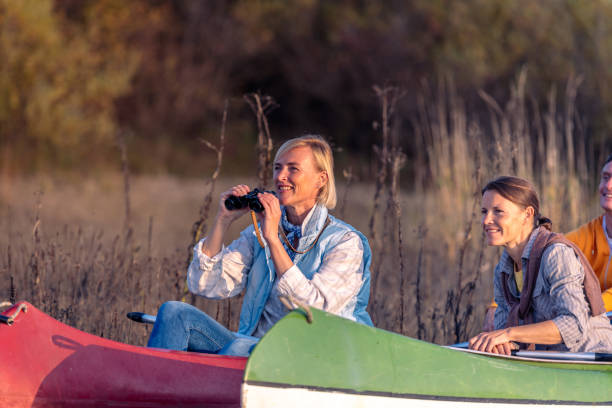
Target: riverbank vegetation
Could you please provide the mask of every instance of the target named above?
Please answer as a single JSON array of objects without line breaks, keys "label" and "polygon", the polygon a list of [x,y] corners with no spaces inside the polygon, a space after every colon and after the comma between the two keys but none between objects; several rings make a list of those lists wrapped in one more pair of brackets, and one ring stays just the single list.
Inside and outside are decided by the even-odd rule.
[{"label": "riverbank vegetation", "polygon": [[569,231],[599,212],[595,190],[602,161],[612,150],[612,90],[611,83],[612,5],[605,1],[388,1],[308,1],[86,0],[0,0],[0,300],[28,300],[57,318],[86,331],[135,344],[145,344],[148,327],[129,322],[124,313],[137,310],[153,313],[165,300],[180,299],[193,303],[230,327],[236,328],[241,298],[218,302],[196,298],[185,292],[186,267],[194,241],[206,234],[220,192],[236,182],[270,186],[270,156],[284,140],[305,133],[321,133],[333,143],[340,202],[334,213],[366,234],[373,250],[371,312],[376,326],[441,344],[464,340],[478,330],[492,291],[492,273],[498,250],[484,247],[479,222],[480,189],[486,180],[507,173],[532,179],[541,195],[543,214],[552,219],[556,231]]}]

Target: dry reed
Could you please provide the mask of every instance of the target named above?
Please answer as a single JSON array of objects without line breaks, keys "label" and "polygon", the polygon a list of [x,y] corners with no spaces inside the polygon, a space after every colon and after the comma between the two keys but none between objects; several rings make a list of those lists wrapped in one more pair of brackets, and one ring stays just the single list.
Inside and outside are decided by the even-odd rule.
[{"label": "dry reed", "polygon": [[[570,78],[560,101],[552,88],[546,106],[539,106],[528,96],[526,71],[519,72],[506,103],[499,102],[482,90],[479,95],[488,112],[487,119],[469,112],[448,78],[434,86],[424,83],[421,94],[416,96],[418,111],[410,116],[396,106],[398,94],[377,88],[381,109],[381,146],[377,149],[378,171],[371,186],[347,178],[352,196],[360,199],[351,201],[346,188],[340,209],[343,219],[368,233],[373,251],[373,278],[370,310],[377,326],[437,343],[453,343],[478,332],[485,307],[492,295],[492,271],[500,251],[485,248],[478,224],[479,190],[486,180],[501,174],[516,174],[534,181],[540,194],[544,214],[557,222],[557,230],[566,231],[598,213],[592,199],[594,171],[588,164],[602,159],[601,147],[581,140],[585,133],[575,105],[581,78]],[[65,212],[76,214],[89,205],[62,196],[51,188],[38,196],[33,211],[25,208],[31,199],[25,192],[0,199],[0,272],[0,299],[27,299],[55,317],[82,330],[132,344],[145,344],[149,329],[122,318],[126,312],[138,309],[152,314],[162,302],[183,297],[186,273],[184,252],[194,231],[203,234],[221,164],[223,139],[217,147],[218,165],[198,213],[200,182],[194,184],[192,197],[185,193],[191,186],[187,180],[161,187],[141,179],[131,180],[124,169],[124,208],[108,214],[99,209],[100,226],[124,212],[124,234],[107,237],[101,227],[80,227],[93,222],[91,211],[72,224],[57,223]],[[258,134],[258,179],[261,187],[268,185],[272,141],[266,115],[274,105],[271,98],[252,95],[245,97],[256,114]],[[222,302],[196,298],[193,303],[234,330],[237,325],[240,299]],[[168,220],[175,213],[189,213],[175,210],[177,203],[167,204],[171,211],[156,216],[153,230],[154,210],[179,197],[194,203],[189,210],[199,215],[199,226],[188,233],[189,222],[177,230],[177,219]],[[403,160],[402,151],[409,141],[417,155],[412,163],[416,186],[413,192],[401,191],[400,177]],[[161,198],[144,200],[132,191],[165,190]],[[42,214],[60,200],[62,211]],[[122,148],[122,163],[127,170],[127,151]],[[410,132],[401,127],[402,122],[411,124]],[[139,242],[145,242],[146,251],[140,251]],[[370,208],[369,220],[362,216]],[[373,197],[368,204],[362,197]],[[136,236],[143,230],[145,239]]]}]

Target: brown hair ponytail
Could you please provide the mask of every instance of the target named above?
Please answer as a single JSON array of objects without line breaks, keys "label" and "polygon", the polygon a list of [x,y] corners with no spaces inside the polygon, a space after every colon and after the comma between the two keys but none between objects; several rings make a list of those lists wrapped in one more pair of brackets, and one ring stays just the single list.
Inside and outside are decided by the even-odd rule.
[{"label": "brown hair ponytail", "polygon": [[536,227],[540,227],[541,226],[545,228],[550,231],[552,231],[552,222],[549,218],[539,215],[536,218]]}]

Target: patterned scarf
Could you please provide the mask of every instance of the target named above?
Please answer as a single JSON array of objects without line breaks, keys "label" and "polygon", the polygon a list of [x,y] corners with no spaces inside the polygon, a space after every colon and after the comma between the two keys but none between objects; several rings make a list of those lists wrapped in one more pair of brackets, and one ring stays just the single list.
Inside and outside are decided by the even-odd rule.
[{"label": "patterned scarf", "polygon": [[[297,244],[302,235],[302,230],[301,225],[297,226],[289,222],[286,213],[286,209],[282,208],[281,226],[285,232],[288,241],[297,249]],[[296,253],[292,251],[282,239],[281,241],[291,260],[293,261],[296,255]]]}]

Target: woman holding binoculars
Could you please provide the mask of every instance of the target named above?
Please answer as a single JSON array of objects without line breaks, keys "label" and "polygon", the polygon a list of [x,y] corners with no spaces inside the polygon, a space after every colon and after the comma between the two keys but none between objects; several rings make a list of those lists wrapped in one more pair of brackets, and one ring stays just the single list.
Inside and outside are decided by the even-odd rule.
[{"label": "woman holding binoculars", "polygon": [[[222,299],[235,296],[245,290],[238,333],[232,332],[195,307],[181,302],[167,302],[162,305],[148,343],[150,347],[247,356],[260,337],[288,312],[280,299],[284,297],[369,325],[373,325],[366,311],[369,295],[371,252],[366,238],[351,226],[328,214],[328,209],[333,209],[337,201],[333,171],[333,158],[329,144],[321,136],[309,135],[288,140],[280,147],[274,159],[274,192],[258,192],[255,197],[247,185],[238,185],[221,194],[219,209],[209,236],[203,239],[195,246],[193,259],[188,270],[188,287],[191,292],[212,299]],[[249,207],[255,207],[258,222],[248,227],[227,247],[223,246],[224,237],[229,227],[235,220],[249,212]]]}]

